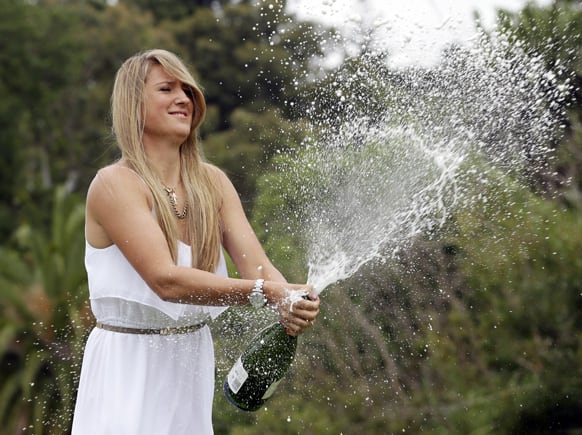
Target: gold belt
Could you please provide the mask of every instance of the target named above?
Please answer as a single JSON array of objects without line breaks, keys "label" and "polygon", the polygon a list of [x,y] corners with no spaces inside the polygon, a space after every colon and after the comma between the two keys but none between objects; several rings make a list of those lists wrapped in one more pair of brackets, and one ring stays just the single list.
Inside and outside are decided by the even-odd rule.
[{"label": "gold belt", "polygon": [[109,331],[124,333],[135,334],[164,335],[182,334],[196,331],[202,328],[206,324],[203,322],[198,324],[185,326],[181,327],[170,327],[158,329],[151,329],[133,328],[118,326],[109,325],[97,322],[95,327]]}]

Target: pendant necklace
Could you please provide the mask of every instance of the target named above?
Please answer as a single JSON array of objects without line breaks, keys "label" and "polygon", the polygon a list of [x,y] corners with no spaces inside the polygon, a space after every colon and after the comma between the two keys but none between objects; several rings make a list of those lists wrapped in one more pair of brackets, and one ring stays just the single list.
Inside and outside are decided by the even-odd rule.
[{"label": "pendant necklace", "polygon": [[181,212],[180,213],[177,209],[177,196],[174,188],[164,186],[164,190],[165,190],[168,196],[170,204],[174,212],[174,213],[178,219],[183,219],[187,216],[188,212],[188,205],[187,201],[185,201],[183,211]]}]

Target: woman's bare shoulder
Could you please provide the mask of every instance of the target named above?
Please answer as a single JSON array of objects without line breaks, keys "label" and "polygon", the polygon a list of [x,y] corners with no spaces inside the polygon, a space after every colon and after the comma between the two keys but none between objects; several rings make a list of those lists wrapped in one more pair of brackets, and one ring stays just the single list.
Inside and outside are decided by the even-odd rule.
[{"label": "woman's bare shoulder", "polygon": [[204,162],[203,164],[202,162],[202,167],[206,170],[209,175],[215,177],[219,177],[226,176],[223,170],[213,164],[208,162]]},{"label": "woman's bare shoulder", "polygon": [[231,183],[230,179],[224,171],[218,167],[210,163],[204,163],[203,166],[206,170],[211,180],[215,183],[222,189],[226,187],[230,187]]},{"label": "woman's bare shoulder", "polygon": [[136,172],[120,162],[116,162],[99,170],[93,179],[89,187],[87,198],[88,202],[96,201],[100,203],[110,201],[117,197],[127,198],[127,196],[137,196],[146,198],[147,202],[151,203],[151,194],[149,189],[143,180]]},{"label": "woman's bare shoulder", "polygon": [[127,189],[149,190],[140,175],[132,169],[120,162],[117,162],[99,169],[92,181],[90,188]]},{"label": "woman's bare shoulder", "polygon": [[96,247],[107,247],[115,240],[114,234],[128,222],[133,222],[141,216],[145,216],[149,219],[153,205],[153,198],[149,189],[143,180],[136,172],[121,164],[115,163],[99,170],[92,181],[87,194],[86,209],[86,236],[89,243]]}]

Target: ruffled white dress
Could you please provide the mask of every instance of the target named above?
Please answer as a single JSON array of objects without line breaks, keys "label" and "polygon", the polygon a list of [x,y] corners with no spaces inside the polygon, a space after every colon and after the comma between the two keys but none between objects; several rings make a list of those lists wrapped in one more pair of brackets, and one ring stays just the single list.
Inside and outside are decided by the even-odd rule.
[{"label": "ruffled white dress", "polygon": [[[212,434],[212,406],[214,390],[214,348],[209,328],[205,326],[194,332],[169,335],[142,335],[114,332],[96,328],[90,333],[85,349],[72,428],[72,435],[175,435]],[[102,249],[95,249],[87,243],[85,261],[88,277],[91,307],[97,321],[110,325],[138,328],[159,328],[184,326],[201,323],[216,317],[227,308],[189,305],[163,301],[147,285],[115,245]],[[178,265],[191,266],[190,247],[180,242]],[[216,273],[227,277],[225,260],[222,255]]]}]

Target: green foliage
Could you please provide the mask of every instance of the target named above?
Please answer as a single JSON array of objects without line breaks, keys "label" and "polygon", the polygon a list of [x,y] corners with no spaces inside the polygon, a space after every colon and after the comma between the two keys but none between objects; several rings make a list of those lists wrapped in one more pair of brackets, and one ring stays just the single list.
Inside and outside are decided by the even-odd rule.
[{"label": "green foliage", "polygon": [[[127,1],[111,4],[99,0],[91,2],[0,0],[0,97],[3,102],[0,112],[0,146],[3,158],[0,164],[0,235],[7,239],[21,221],[38,222],[46,219],[36,206],[54,184],[65,183],[71,191],[84,192],[96,170],[119,155],[109,136],[109,99],[115,72],[123,60],[141,50],[157,47],[170,49],[190,61],[205,91],[208,104],[208,122],[203,125],[202,136],[208,143],[208,154],[228,169],[245,201],[251,201],[254,194],[255,170],[265,170],[256,163],[265,163],[275,151],[299,142],[296,127],[286,121],[303,85],[296,77],[298,71],[307,72],[310,57],[318,54],[318,43],[286,15],[283,1],[274,9],[248,2],[164,2],[163,8],[155,2]],[[239,148],[227,154],[232,147]]]},{"label": "green foliage", "polygon": [[[552,389],[540,375],[556,380],[567,366],[570,371],[580,369],[579,363],[563,354],[572,356],[579,352],[575,337],[579,334],[577,307],[572,298],[579,294],[580,280],[578,260],[566,254],[580,248],[581,239],[561,236],[560,230],[573,229],[580,224],[580,216],[558,212],[554,204],[542,201],[509,184],[488,197],[495,200],[457,216],[456,228],[441,242],[416,242],[401,260],[392,278],[397,291],[386,296],[401,309],[375,322],[392,324],[390,341],[408,341],[410,350],[420,349],[419,360],[406,353],[407,367],[402,366],[403,360],[397,361],[401,377],[411,394],[413,410],[408,417],[408,427],[444,433],[516,433],[511,428],[516,418],[525,409],[536,406],[538,398],[551,396]],[[568,342],[550,344],[542,331],[553,328],[557,336],[568,336]],[[561,383],[569,391],[570,405],[577,404],[577,400],[569,383]],[[558,246],[565,253],[559,262],[551,261]],[[379,303],[377,288],[370,306]],[[546,343],[543,349],[555,348],[556,352],[543,352],[541,343]],[[414,415],[424,415],[422,426]],[[554,365],[563,363],[562,368],[555,370]],[[553,425],[561,421],[554,415]],[[381,310],[385,315],[387,308],[384,304]]]},{"label": "green foliage", "polygon": [[12,433],[24,425],[31,434],[60,434],[68,430],[73,409],[81,354],[87,326],[91,319],[88,311],[86,279],[83,264],[84,241],[83,237],[84,205],[78,198],[68,196],[63,186],[54,189],[54,205],[52,210],[51,227],[49,231],[24,224],[18,229],[16,236],[20,250],[12,251],[6,248],[0,248],[0,363],[0,426]]},{"label": "green foliage", "polygon": [[521,11],[513,14],[503,11],[499,13],[500,27],[511,32],[517,42],[522,44],[530,51],[541,57],[548,67],[558,72],[563,80],[567,78],[571,85],[570,96],[566,100],[570,105],[567,117],[564,121],[565,133],[558,147],[557,157],[552,163],[551,168],[540,181],[545,190],[551,192],[568,190],[562,199],[570,203],[580,203],[582,188],[582,155],[582,38],[582,13],[577,2],[558,0],[548,7],[539,7],[532,4],[528,5]]},{"label": "green foliage", "polygon": [[[473,404],[465,407],[466,412],[455,417],[462,427],[479,427],[478,420],[489,433],[529,433],[536,430],[546,431],[569,422],[559,419],[560,406],[574,412],[580,401],[578,387],[562,377],[563,371],[579,373],[582,367],[577,356],[580,352],[580,330],[579,297],[582,281],[580,260],[574,254],[582,245],[582,239],[576,230],[582,222],[579,214],[560,210],[552,203],[521,193],[498,192],[494,202],[457,217],[457,237],[452,244],[461,248],[456,255],[458,273],[465,278],[452,296],[451,308],[434,333],[429,335],[432,352],[428,364],[444,385],[453,386],[459,397]],[[542,428],[522,424],[519,430],[513,429],[521,418],[531,413],[545,413],[546,425]],[[547,398],[555,396],[556,388],[568,398],[553,410],[539,406]],[[469,400],[468,392],[475,398]]]},{"label": "green foliage", "polygon": [[[271,429],[278,424],[295,433],[294,421],[310,429],[309,406],[320,405],[318,433],[335,433],[341,425],[367,433],[398,432],[404,430],[415,433],[518,433],[576,427],[580,401],[579,386],[562,373],[580,373],[580,292],[582,288],[582,264],[576,253],[582,248],[580,229],[582,219],[579,209],[562,209],[558,201],[543,199],[526,190],[521,182],[490,172],[490,184],[475,184],[473,196],[487,199],[459,212],[446,230],[432,240],[417,240],[393,262],[369,265],[352,278],[324,291],[322,313],[315,328],[318,333],[302,337],[304,362],[298,360],[292,380],[256,424]],[[254,215],[257,231],[269,253],[289,276],[300,278],[305,267],[302,249],[303,221],[301,202],[313,175],[305,153],[282,155],[275,161],[276,167],[306,162],[296,170],[297,180],[276,172],[261,177]],[[337,386],[335,394],[328,393],[328,382]]]},{"label": "green foliage", "polygon": [[548,7],[542,7],[530,4],[517,13],[512,14],[505,11],[499,11],[500,28],[511,30],[513,35],[532,50],[541,55],[549,67],[554,67],[560,64],[566,64],[566,71],[582,71],[582,60],[580,56],[582,48],[582,15],[578,7],[571,3],[562,0],[558,0]]},{"label": "green foliage", "polygon": [[[82,58],[79,43],[66,35],[79,32],[78,22],[70,14],[57,9],[51,9],[47,12],[19,1],[1,0],[0,5],[0,66],[0,97],[3,103],[0,112],[0,127],[5,170],[1,171],[2,199],[0,215],[4,215],[2,236],[7,237],[17,224],[18,213],[15,217],[11,211],[20,205],[21,198],[28,196],[27,187],[33,185],[47,187],[53,178],[48,163],[51,154],[49,144],[60,132],[60,125],[52,112],[61,108],[57,102],[68,86],[70,77],[75,75],[81,67]],[[5,220],[9,218],[13,219],[10,223]]]},{"label": "green foliage", "polygon": [[[245,206],[250,209],[253,201],[258,176],[263,173],[272,157],[277,154],[299,145],[302,138],[302,130],[299,122],[286,120],[279,111],[273,110],[254,113],[240,107],[230,115],[231,125],[229,129],[213,133],[204,141],[205,155],[228,174],[237,187]],[[260,143],[261,147],[256,146]]]},{"label": "green foliage", "polygon": [[103,146],[107,133],[106,121],[111,87],[115,70],[126,57],[147,46],[169,45],[170,37],[159,37],[159,32],[150,29],[152,22],[147,16],[136,14],[122,6],[95,9],[87,3],[71,4],[52,2],[45,6],[29,4],[29,2],[2,0],[0,4],[0,31],[2,48],[0,56],[0,96],[3,102],[0,112],[0,147],[5,155],[1,162],[8,169],[1,172],[0,229],[5,240],[21,222],[27,221],[34,224],[44,220],[46,215],[36,206],[55,184],[66,183],[70,190],[85,191],[97,167],[111,160],[115,153]]},{"label": "green foliage", "polygon": [[[207,102],[208,110],[207,122],[202,128],[205,152],[209,159],[227,170],[245,203],[253,200],[256,174],[265,171],[262,167],[275,152],[298,144],[301,140],[300,131],[294,123],[288,121],[289,117],[296,116],[294,108],[305,84],[297,80],[298,74],[307,71],[310,58],[319,54],[319,48],[309,36],[309,32],[302,29],[285,15],[283,2],[278,2],[276,7],[270,10],[265,3],[235,2],[222,6],[219,12],[209,8],[198,8],[189,16],[176,23],[169,23],[186,59],[190,61],[203,88]],[[302,45],[305,50],[296,50]]]},{"label": "green foliage", "polygon": [[[299,186],[294,180],[283,179],[280,172],[272,172],[259,178],[257,182],[257,195],[254,204],[252,225],[270,259],[287,278],[290,282],[300,282],[305,281],[305,248],[302,244],[302,236],[301,227],[304,217],[300,206],[302,198]],[[288,154],[282,154],[272,161],[275,167],[285,167],[294,157]],[[297,174],[298,178],[302,178],[301,174]]]},{"label": "green foliage", "polygon": [[121,3],[137,6],[139,9],[151,12],[157,21],[166,19],[169,20],[178,20],[190,15],[198,8],[208,8],[217,4],[228,3],[230,0],[165,0],[162,2],[154,0],[122,0]]}]

